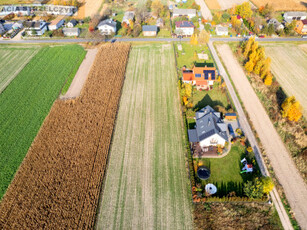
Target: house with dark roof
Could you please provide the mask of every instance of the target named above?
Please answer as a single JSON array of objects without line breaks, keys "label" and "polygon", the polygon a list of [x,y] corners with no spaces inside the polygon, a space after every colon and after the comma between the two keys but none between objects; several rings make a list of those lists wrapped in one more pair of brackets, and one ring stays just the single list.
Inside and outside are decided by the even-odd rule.
[{"label": "house with dark roof", "polygon": [[173,17],[177,17],[186,16],[186,17],[191,18],[196,17],[196,9],[174,9],[173,12]]},{"label": "house with dark roof", "polygon": [[267,21],[268,25],[273,24],[275,30],[280,30],[284,29],[284,27],[277,19],[273,18],[272,18]]},{"label": "house with dark roof", "polygon": [[219,145],[224,146],[229,139],[227,132],[227,125],[223,121],[220,113],[215,111],[213,108],[208,105],[196,113],[196,128],[188,130],[189,141],[193,143],[198,143],[201,148],[204,149],[210,146],[215,146]]},{"label": "house with dark roof", "polygon": [[69,21],[66,26],[69,28],[73,28],[74,27],[78,24],[77,20],[73,19],[74,20]]},{"label": "house with dark roof", "polygon": [[107,19],[102,21],[101,21],[97,27],[101,34],[106,35],[108,35],[115,34],[117,30],[116,26],[116,22],[111,19]]},{"label": "house with dark roof", "polygon": [[158,27],[154,25],[143,25],[142,27],[143,35],[146,36],[155,36],[157,35]]},{"label": "house with dark roof", "polygon": [[184,67],[183,66],[182,73],[182,80],[184,83],[188,83],[194,85],[199,89],[207,89],[215,83],[213,82],[217,80],[217,74],[216,69],[213,64],[214,63],[197,63],[193,66],[192,70],[189,70]]},{"label": "house with dark roof", "polygon": [[44,34],[47,29],[47,23],[43,21],[26,21],[24,24],[25,29],[26,27],[25,32],[29,35],[36,35],[40,36]]},{"label": "house with dark roof", "polygon": [[177,36],[192,36],[194,32],[194,27],[195,27],[193,23],[194,22],[186,21],[178,21],[176,22],[175,23],[175,32]]}]

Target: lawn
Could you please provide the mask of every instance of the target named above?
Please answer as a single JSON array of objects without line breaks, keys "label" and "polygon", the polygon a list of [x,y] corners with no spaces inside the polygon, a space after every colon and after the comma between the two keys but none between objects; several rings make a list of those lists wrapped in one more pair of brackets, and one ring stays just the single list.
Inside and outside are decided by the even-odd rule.
[{"label": "lawn", "polygon": [[15,173],[26,154],[31,144],[38,132],[54,101],[58,96],[62,88],[69,76],[74,76],[86,52],[81,46],[75,45],[70,45],[66,46],[43,47],[21,71],[4,91],[0,95],[0,188],[0,199],[2,198]]},{"label": "lawn", "polygon": [[[184,65],[189,68],[190,68],[193,66],[194,62],[204,63],[205,61],[208,63],[213,63],[213,60],[207,45],[202,45],[194,46],[187,42],[183,42],[179,43],[175,43],[175,47],[177,54],[177,67],[181,69]],[[194,56],[194,52],[196,51],[198,53],[203,52],[208,55],[208,60],[201,60],[197,58],[195,60]],[[181,51],[178,50],[178,44],[181,44],[183,50]]]},{"label": "lawn", "polygon": [[97,221],[97,229],[193,229],[192,209],[190,184],[185,166],[185,137],[181,117],[173,48],[171,44],[153,44],[151,45],[136,45],[131,50],[116,124],[105,183]]},{"label": "lawn", "polygon": [[[235,142],[231,148],[231,150],[228,155],[222,158],[205,158],[201,160],[204,164],[206,166],[211,170],[211,177],[203,184],[212,183],[217,185],[218,191],[217,195],[222,195],[220,196],[227,195],[230,191],[235,191],[237,196],[243,196],[242,190],[242,186],[245,181],[253,179],[253,176],[260,175],[258,170],[252,174],[239,174],[243,166],[240,161],[245,157],[245,147],[238,142]],[[253,163],[256,164],[256,162]]]},{"label": "lawn", "polygon": [[30,47],[18,47],[14,48],[6,46],[0,46],[0,94],[10,83],[24,67],[37,53],[39,51],[40,47],[36,46]]}]

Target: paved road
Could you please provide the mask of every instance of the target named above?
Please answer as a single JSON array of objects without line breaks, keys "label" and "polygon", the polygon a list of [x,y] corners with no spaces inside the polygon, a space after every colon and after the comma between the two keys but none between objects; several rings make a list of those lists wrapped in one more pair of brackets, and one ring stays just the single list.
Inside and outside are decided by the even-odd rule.
[{"label": "paved road", "polygon": [[[82,39],[78,38],[80,39],[44,39],[22,40],[18,41],[8,40],[0,40],[0,44],[26,44],[31,43],[29,44],[36,43],[73,43],[94,42],[103,42],[106,40],[96,39]],[[181,38],[183,39],[175,38],[116,38],[116,41],[127,42],[163,42],[184,41],[190,41],[190,38]],[[256,40],[260,41],[269,42],[296,41],[306,41],[307,43],[307,39],[301,38],[256,38]],[[245,38],[230,37],[224,38],[213,37],[209,40],[213,42],[218,41],[226,42],[237,41],[241,41]],[[110,39],[106,41],[110,41],[114,39]]]},{"label": "paved road", "polygon": [[[220,75],[222,76],[226,84],[231,97],[232,97],[235,106],[239,116],[239,122],[245,134],[254,150],[256,159],[261,171],[264,176],[269,176],[269,173],[266,167],[264,162],[258,145],[255,137],[253,133],[243,110],[240,102],[238,98],[230,81],[229,77],[222,64],[211,41],[208,45],[211,52],[219,70]],[[270,194],[275,205],[276,209],[278,213],[283,226],[286,229],[293,229],[291,223],[282,203],[278,194],[275,188]]]}]

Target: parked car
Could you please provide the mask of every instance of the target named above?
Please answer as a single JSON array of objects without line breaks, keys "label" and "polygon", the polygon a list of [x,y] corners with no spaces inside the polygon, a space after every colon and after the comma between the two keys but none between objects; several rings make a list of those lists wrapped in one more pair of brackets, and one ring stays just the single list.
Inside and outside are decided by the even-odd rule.
[{"label": "parked car", "polygon": [[232,124],[228,124],[228,126],[229,134],[233,136],[234,138],[235,136],[235,134],[233,129],[231,125]]}]

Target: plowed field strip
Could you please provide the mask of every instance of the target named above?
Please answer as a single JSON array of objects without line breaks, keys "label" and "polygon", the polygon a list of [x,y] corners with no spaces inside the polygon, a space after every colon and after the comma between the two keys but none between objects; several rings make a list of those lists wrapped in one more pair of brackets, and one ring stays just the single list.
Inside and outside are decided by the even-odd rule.
[{"label": "plowed field strip", "polygon": [[0,228],[11,229],[92,229],[94,222],[99,195],[111,138],[125,71],[130,45],[118,43],[105,45],[100,49],[81,96],[75,101],[56,101],[37,136],[0,205]]},{"label": "plowed field strip", "polygon": [[178,94],[176,86],[176,75],[174,65],[174,54],[170,45],[154,45],[135,46],[130,53],[130,57],[118,115],[117,122],[110,155],[110,159],[101,202],[101,206],[98,216],[97,229],[192,229],[191,204],[191,195],[189,190],[187,174],[185,170],[185,158],[183,144],[183,133],[179,108]]}]

